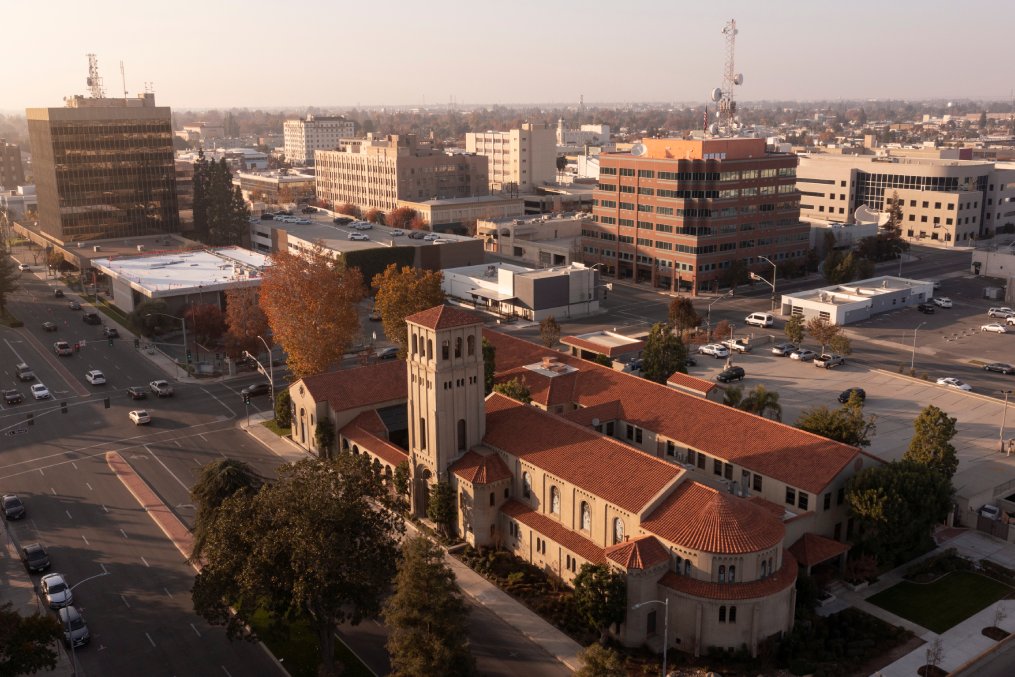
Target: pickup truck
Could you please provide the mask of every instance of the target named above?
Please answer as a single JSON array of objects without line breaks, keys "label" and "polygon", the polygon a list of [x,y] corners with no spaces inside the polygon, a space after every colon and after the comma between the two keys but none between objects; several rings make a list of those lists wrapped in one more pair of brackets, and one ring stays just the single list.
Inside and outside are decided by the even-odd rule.
[{"label": "pickup truck", "polygon": [[173,394],[173,388],[166,380],[157,380],[150,382],[149,386],[151,391],[158,397],[171,397]]},{"label": "pickup truck", "polygon": [[728,339],[721,342],[721,343],[732,351],[736,351],[742,353],[750,352],[751,348],[747,341],[744,339]]},{"label": "pickup truck", "polygon": [[839,355],[833,354],[822,354],[822,355],[814,359],[813,363],[816,367],[828,369],[837,366],[845,364],[845,358]]}]

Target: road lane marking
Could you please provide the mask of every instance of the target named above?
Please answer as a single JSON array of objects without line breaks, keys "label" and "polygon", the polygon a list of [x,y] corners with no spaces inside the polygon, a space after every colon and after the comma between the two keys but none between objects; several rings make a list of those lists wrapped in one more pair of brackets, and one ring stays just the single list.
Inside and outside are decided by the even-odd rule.
[{"label": "road lane marking", "polygon": [[104,504],[101,506],[104,512],[109,513],[109,511],[107,507]]},{"label": "road lane marking", "polygon": [[57,493],[54,488],[52,486],[50,490],[52,495],[56,496],[57,494]]},{"label": "road lane marking", "polygon": [[109,572],[106,569],[105,565],[101,563],[100,564],[100,568],[102,569],[103,573],[108,575]]},{"label": "road lane marking", "polygon": [[144,556],[141,556],[140,558],[142,562],[143,562],[145,566],[150,568],[151,565],[148,563]]},{"label": "road lane marking", "polygon": [[153,647],[156,647],[156,645],[154,641],[148,633],[146,631],[145,636],[146,636]]},{"label": "road lane marking", "polygon": [[190,626],[198,637],[201,637],[201,633],[198,630],[194,625],[193,623],[190,623]]},{"label": "road lane marking", "polygon": [[124,539],[128,539],[128,536],[124,530],[124,529],[121,528],[119,529]]},{"label": "road lane marking", "polygon": [[205,443],[209,443],[209,441],[206,436],[202,433],[198,435]]},{"label": "road lane marking", "polygon": [[131,608],[131,606],[127,601],[124,595],[120,594],[121,599],[127,608]]},{"label": "road lane marking", "polygon": [[90,483],[86,482],[86,485],[90,491],[94,491]]},{"label": "road lane marking", "polygon": [[66,516],[67,514],[68,519],[74,519],[69,511],[70,510],[65,510]]},{"label": "road lane marking", "polygon": [[227,677],[232,677],[231,673],[227,670],[225,666],[220,666]]},{"label": "road lane marking", "polygon": [[81,536],[86,545],[88,545],[90,548],[90,544],[86,537],[82,534]]},{"label": "road lane marking", "polygon": [[168,590],[168,589],[164,587],[163,589],[168,597],[172,599],[173,597],[173,596]]},{"label": "road lane marking", "polygon": [[18,352],[14,349],[9,340],[5,339],[5,342],[10,350],[14,353],[17,358],[19,363],[24,363],[25,361]]},{"label": "road lane marking", "polygon": [[215,395],[210,392],[205,388],[202,387],[201,390],[214,399],[226,409],[230,413],[232,417],[236,418],[236,413],[227,405],[220,399]]},{"label": "road lane marking", "polygon": [[182,444],[178,441],[180,440],[174,440],[174,442],[178,447],[182,448]]},{"label": "road lane marking", "polygon": [[144,447],[149,453],[180,485],[185,491],[190,492],[190,487],[186,484],[176,475],[168,467],[146,444]]},{"label": "road lane marking", "polygon": [[75,470],[78,470],[76,463],[72,462],[72,465]]}]

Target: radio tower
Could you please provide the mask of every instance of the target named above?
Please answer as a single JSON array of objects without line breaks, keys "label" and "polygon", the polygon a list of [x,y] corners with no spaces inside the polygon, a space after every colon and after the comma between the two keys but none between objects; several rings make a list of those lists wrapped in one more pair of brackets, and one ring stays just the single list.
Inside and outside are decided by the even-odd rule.
[{"label": "radio tower", "polygon": [[724,135],[732,135],[738,126],[737,111],[734,95],[734,87],[743,84],[743,75],[735,71],[735,42],[738,31],[735,19],[731,19],[724,27],[722,31],[725,37],[726,45],[726,58],[723,75],[723,87],[713,90],[712,98],[718,105],[718,128],[712,132]]},{"label": "radio tower", "polygon": [[105,98],[105,94],[102,88],[102,80],[99,74],[97,63],[97,58],[94,53],[87,54],[89,65],[89,74],[86,82],[89,88],[91,98]]}]

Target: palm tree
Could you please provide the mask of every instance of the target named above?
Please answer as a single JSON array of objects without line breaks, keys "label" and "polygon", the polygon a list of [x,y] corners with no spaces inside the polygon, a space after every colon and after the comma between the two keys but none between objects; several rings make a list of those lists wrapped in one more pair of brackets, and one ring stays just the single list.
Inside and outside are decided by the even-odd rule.
[{"label": "palm tree", "polygon": [[224,459],[211,462],[202,467],[198,478],[191,490],[191,497],[196,508],[194,535],[194,547],[190,559],[197,560],[204,545],[209,524],[214,518],[215,512],[225,500],[241,492],[256,493],[265,482],[264,478],[245,462],[233,459]]},{"label": "palm tree", "polygon": [[769,391],[762,385],[758,385],[745,397],[743,397],[739,404],[740,408],[751,413],[778,421],[781,421],[781,416],[782,410],[779,401],[779,394],[774,391]]},{"label": "palm tree", "polygon": [[725,389],[725,392],[723,402],[724,405],[736,408],[741,407],[743,399],[743,390],[742,386],[730,386]]}]

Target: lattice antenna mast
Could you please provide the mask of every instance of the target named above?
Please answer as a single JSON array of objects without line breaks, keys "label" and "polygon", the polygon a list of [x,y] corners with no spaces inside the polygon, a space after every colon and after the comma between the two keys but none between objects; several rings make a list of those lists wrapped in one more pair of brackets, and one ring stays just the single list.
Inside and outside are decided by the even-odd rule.
[{"label": "lattice antenna mast", "polygon": [[738,125],[736,114],[737,110],[733,89],[743,83],[743,76],[735,70],[735,44],[738,31],[735,19],[731,19],[724,27],[722,31],[725,37],[726,47],[726,58],[723,75],[723,83],[718,101],[718,121],[719,131],[723,134],[732,134]]},{"label": "lattice antenna mast", "polygon": [[105,98],[105,94],[102,85],[102,79],[99,74],[96,55],[92,53],[87,54],[89,65],[89,74],[86,82],[89,89],[90,96],[93,98]]}]

